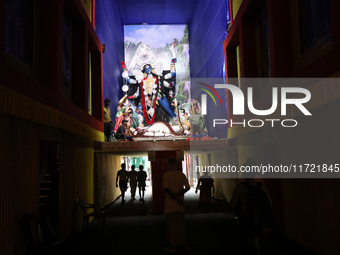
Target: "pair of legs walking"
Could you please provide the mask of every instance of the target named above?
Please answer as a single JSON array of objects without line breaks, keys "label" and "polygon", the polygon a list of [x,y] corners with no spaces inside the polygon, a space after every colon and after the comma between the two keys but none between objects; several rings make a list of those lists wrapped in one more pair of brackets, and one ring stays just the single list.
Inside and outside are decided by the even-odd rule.
[{"label": "pair of legs walking", "polygon": [[[119,182],[119,186],[121,191],[122,201],[123,204],[125,201],[125,193],[127,189],[127,182]],[[144,198],[145,192],[145,186],[139,186],[139,193],[140,201],[145,202]],[[131,186],[131,196],[134,201],[135,198],[136,186]]]},{"label": "pair of legs walking", "polygon": [[138,187],[139,189],[139,193],[140,201],[144,202],[145,201],[144,198],[145,190],[145,186],[140,186]]}]

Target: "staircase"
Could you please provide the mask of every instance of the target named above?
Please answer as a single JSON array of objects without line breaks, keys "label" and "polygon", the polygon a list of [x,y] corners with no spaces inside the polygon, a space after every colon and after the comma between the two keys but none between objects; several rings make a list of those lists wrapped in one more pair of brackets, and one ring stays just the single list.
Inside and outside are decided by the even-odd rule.
[{"label": "staircase", "polygon": [[59,182],[60,162],[60,158],[57,150],[53,150],[52,153],[48,153],[44,166],[42,167],[42,171],[40,176],[39,191],[39,217],[47,217],[53,225],[58,226],[59,197]]}]

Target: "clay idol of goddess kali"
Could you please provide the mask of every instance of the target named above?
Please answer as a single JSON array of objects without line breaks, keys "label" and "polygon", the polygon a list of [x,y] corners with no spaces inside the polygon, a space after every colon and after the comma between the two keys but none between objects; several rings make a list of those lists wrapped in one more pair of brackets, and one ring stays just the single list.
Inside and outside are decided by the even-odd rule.
[{"label": "clay idol of goddess kali", "polygon": [[170,66],[170,70],[162,70],[153,68],[150,64],[145,64],[140,72],[134,70],[133,74],[129,74],[124,62],[121,63],[124,70],[122,75],[126,82],[125,89],[128,101],[131,102],[138,118],[138,128],[132,130],[133,135],[137,137],[174,136],[182,135],[186,131],[187,127],[182,125],[179,111],[176,99],[175,98],[176,72],[175,65],[176,61],[175,46],[172,42],[169,50],[172,52],[172,58]]}]

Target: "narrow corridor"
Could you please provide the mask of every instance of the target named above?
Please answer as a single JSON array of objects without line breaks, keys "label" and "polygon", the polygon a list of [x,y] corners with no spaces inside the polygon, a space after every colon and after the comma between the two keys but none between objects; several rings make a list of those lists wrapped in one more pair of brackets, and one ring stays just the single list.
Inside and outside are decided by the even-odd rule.
[{"label": "narrow corridor", "polygon": [[[152,197],[150,184],[148,184],[145,197],[145,203],[140,202],[138,194],[133,202],[131,198],[129,188],[126,194],[126,203],[122,205],[120,199],[116,201],[105,210],[106,218],[106,223],[104,231],[99,231],[96,222],[92,222],[88,229],[80,233],[76,233],[68,240],[64,243],[62,254],[84,254],[98,255],[115,254],[145,254],[152,255],[171,254],[165,251],[166,244],[166,219],[164,215],[152,215]],[[234,216],[221,201],[213,200],[211,211],[207,213],[202,212],[197,208],[199,195],[194,193],[196,189],[192,188],[185,196],[186,218],[190,251],[179,251],[175,254],[226,254],[235,255],[246,254],[241,252],[241,240],[237,237],[238,230],[237,221]],[[286,240],[281,238],[279,234],[272,234],[262,239],[261,245],[262,249],[261,254],[272,255],[281,255],[292,254],[292,252],[309,255],[313,254]]]}]

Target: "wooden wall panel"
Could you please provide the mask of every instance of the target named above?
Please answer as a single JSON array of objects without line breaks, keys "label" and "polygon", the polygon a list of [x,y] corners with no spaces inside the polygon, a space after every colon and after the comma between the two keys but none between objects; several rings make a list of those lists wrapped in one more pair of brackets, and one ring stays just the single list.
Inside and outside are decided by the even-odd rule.
[{"label": "wooden wall panel", "polygon": [[338,230],[339,220],[336,218],[339,213],[339,208],[336,208],[336,204],[339,204],[340,193],[336,192],[335,186],[339,186],[340,179],[287,179],[282,181],[283,193],[283,204],[285,219],[285,234],[290,238],[300,244],[314,251],[318,254],[323,254],[328,255],[335,254],[339,254],[338,235]]},{"label": "wooden wall panel", "polygon": [[0,149],[1,153],[0,160],[0,205],[1,209],[0,224],[1,228],[0,237],[0,254],[22,254],[24,250],[23,242],[18,223],[18,216],[24,213],[38,214],[39,167],[38,130],[37,125],[24,120],[14,118],[8,115],[0,113]]},{"label": "wooden wall panel", "polygon": [[60,155],[61,157],[60,168],[59,201],[59,232],[62,239],[67,238],[75,229],[73,209],[74,199],[79,197],[89,202],[94,202],[94,177],[93,173],[94,157],[93,141],[88,138],[51,128],[32,122],[11,116],[6,114],[0,113],[0,183],[0,205],[3,209],[0,215],[0,224],[1,228],[0,236],[5,237],[0,239],[0,254],[24,254],[24,245],[18,223],[18,216],[24,213],[30,213],[38,216],[39,194],[40,140],[60,141]]}]

